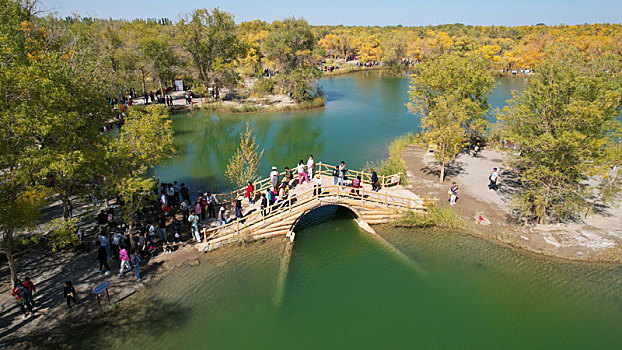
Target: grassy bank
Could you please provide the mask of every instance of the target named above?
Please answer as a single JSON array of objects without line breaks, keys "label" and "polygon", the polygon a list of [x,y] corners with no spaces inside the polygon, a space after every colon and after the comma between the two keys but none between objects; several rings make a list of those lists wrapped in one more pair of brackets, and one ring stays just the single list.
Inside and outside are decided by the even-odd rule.
[{"label": "grassy bank", "polygon": [[402,185],[407,183],[406,170],[406,165],[401,156],[407,146],[416,142],[416,135],[413,133],[409,133],[395,139],[388,147],[389,154],[388,158],[380,162],[370,163],[366,164],[365,169],[374,168],[378,174],[388,176],[401,173],[400,182]]},{"label": "grassy bank", "polygon": [[437,206],[430,206],[426,212],[420,212],[408,211],[399,219],[394,222],[395,227],[417,228],[434,227],[438,227],[456,229],[467,229],[467,224],[462,217],[451,208],[441,208]]}]

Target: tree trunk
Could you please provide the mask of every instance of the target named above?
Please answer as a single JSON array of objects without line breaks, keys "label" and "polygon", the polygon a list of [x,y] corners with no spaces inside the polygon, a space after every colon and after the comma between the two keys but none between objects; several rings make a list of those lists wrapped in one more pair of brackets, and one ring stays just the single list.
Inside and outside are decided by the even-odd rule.
[{"label": "tree trunk", "polygon": [[69,218],[69,211],[71,204],[70,199],[69,197],[65,195],[60,195],[63,206],[63,218],[65,219]]},{"label": "tree trunk", "polygon": [[143,96],[147,95],[146,94],[146,90],[145,77],[145,73],[143,68],[141,68],[142,84]]},{"label": "tree trunk", "polygon": [[135,244],[133,232],[133,223],[131,220],[128,224],[129,236],[130,238],[131,248],[134,249],[136,244]]},{"label": "tree trunk", "polygon": [[442,164],[441,162],[440,176],[439,183],[443,183],[444,182],[445,174],[445,170],[446,166],[444,162]]},{"label": "tree trunk", "polygon": [[12,240],[13,230],[9,229],[5,234],[4,250],[4,254],[6,255],[8,263],[9,268],[10,276],[11,287],[14,288],[17,280],[17,273],[14,259],[12,249]]}]

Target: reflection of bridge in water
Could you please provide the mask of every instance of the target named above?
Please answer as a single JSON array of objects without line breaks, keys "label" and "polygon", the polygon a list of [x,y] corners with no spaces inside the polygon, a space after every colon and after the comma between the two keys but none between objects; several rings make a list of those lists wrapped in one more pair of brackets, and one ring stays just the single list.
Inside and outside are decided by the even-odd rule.
[{"label": "reflection of bridge in water", "polygon": [[[202,231],[205,241],[199,245],[199,249],[205,251],[216,249],[224,245],[244,240],[250,241],[278,236],[287,236],[292,242],[294,238],[294,228],[301,218],[310,211],[325,205],[334,205],[347,208],[359,226],[370,233],[375,233],[369,225],[387,223],[401,216],[402,212],[410,210],[424,211],[433,200],[420,198],[398,184],[401,174],[379,177],[379,182],[382,187],[380,191],[372,191],[370,174],[349,170],[348,177],[361,176],[362,188],[356,189],[349,186],[334,185],[334,179],[331,175],[335,167],[320,163],[316,173],[320,174],[321,186],[316,186],[312,183],[306,183],[297,186],[290,191],[287,199],[276,203],[264,212],[260,209],[260,203],[253,204],[245,203],[243,209],[245,216],[241,219],[234,219],[226,225],[218,226],[216,222]],[[229,194],[219,195],[219,203],[233,202],[239,196],[244,195],[245,189],[240,189]],[[255,183],[256,192],[264,192],[271,186],[268,178]],[[295,178],[297,177],[296,170],[292,169]]]}]

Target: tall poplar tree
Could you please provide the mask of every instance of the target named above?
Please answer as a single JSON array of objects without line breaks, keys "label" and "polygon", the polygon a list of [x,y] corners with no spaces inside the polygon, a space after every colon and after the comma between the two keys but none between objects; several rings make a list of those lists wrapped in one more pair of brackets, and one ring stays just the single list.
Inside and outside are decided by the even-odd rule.
[{"label": "tall poplar tree", "polygon": [[588,59],[574,51],[562,52],[552,55],[538,66],[526,89],[512,100],[504,110],[500,118],[504,138],[520,146],[520,153],[508,152],[509,163],[520,175],[521,186],[515,197],[515,203],[520,212],[528,218],[541,223],[564,220],[575,216],[593,206],[593,199],[601,199],[604,203],[611,202],[619,191],[621,179],[612,168],[621,164],[622,156],[620,145],[622,125],[618,117],[622,100],[622,87],[619,67],[615,62],[605,58]]},{"label": "tall poplar tree", "polygon": [[487,125],[487,121],[485,117],[489,107],[487,97],[494,87],[494,81],[487,62],[479,56],[471,55],[464,57],[454,54],[442,56],[435,60],[420,65],[412,76],[407,107],[417,115],[421,116],[422,136],[427,143],[436,145],[435,156],[440,166],[440,182],[444,181],[446,168],[456,157],[468,141],[471,136],[482,135]]}]

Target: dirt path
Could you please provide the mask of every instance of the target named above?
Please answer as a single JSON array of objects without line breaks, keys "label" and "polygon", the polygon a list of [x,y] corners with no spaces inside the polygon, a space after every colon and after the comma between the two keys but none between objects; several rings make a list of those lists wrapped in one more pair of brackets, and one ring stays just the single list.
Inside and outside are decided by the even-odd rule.
[{"label": "dirt path", "polygon": [[[439,198],[440,206],[449,206],[447,192],[453,181],[459,186],[458,200],[454,208],[467,221],[472,223],[479,235],[539,253],[575,260],[620,261],[622,249],[622,208],[604,208],[602,212],[581,222],[553,225],[522,225],[512,223],[511,208],[511,197],[514,191],[511,175],[503,168],[503,154],[497,151],[484,149],[475,157],[462,153],[449,168],[446,180],[442,185],[438,183],[439,172],[432,153],[424,151],[415,146],[408,146],[403,155],[408,174],[409,187],[414,193]],[[494,166],[500,169],[499,191],[488,190],[488,177]],[[474,219],[477,213],[482,213],[492,222],[490,226],[476,225]]]},{"label": "dirt path", "polygon": [[[64,324],[74,324],[91,320],[99,310],[92,288],[102,281],[110,281],[109,294],[113,305],[133,294],[140,288],[147,284],[154,283],[162,278],[175,267],[186,262],[191,261],[200,255],[190,239],[189,227],[182,224],[182,239],[186,242],[177,246],[175,251],[169,254],[160,253],[141,263],[141,281],[136,281],[133,270],[125,272],[124,276],[117,276],[119,269],[119,261],[114,259],[110,265],[113,271],[107,275],[100,273],[96,261],[96,236],[100,229],[94,222],[92,215],[84,206],[75,210],[76,215],[81,218],[81,228],[85,230],[85,241],[90,248],[90,252],[79,252],[73,249],[68,249],[61,252],[53,253],[44,245],[30,247],[16,258],[16,262],[20,278],[30,277],[38,289],[34,296],[35,302],[35,316],[24,319],[9,288],[8,271],[6,264],[0,267],[3,288],[0,294],[0,348],[31,348],[40,333],[59,335]],[[68,312],[63,294],[63,285],[65,281],[72,281],[77,293],[80,306]],[[58,208],[52,204],[48,209],[53,212],[48,215],[58,217]]]}]

